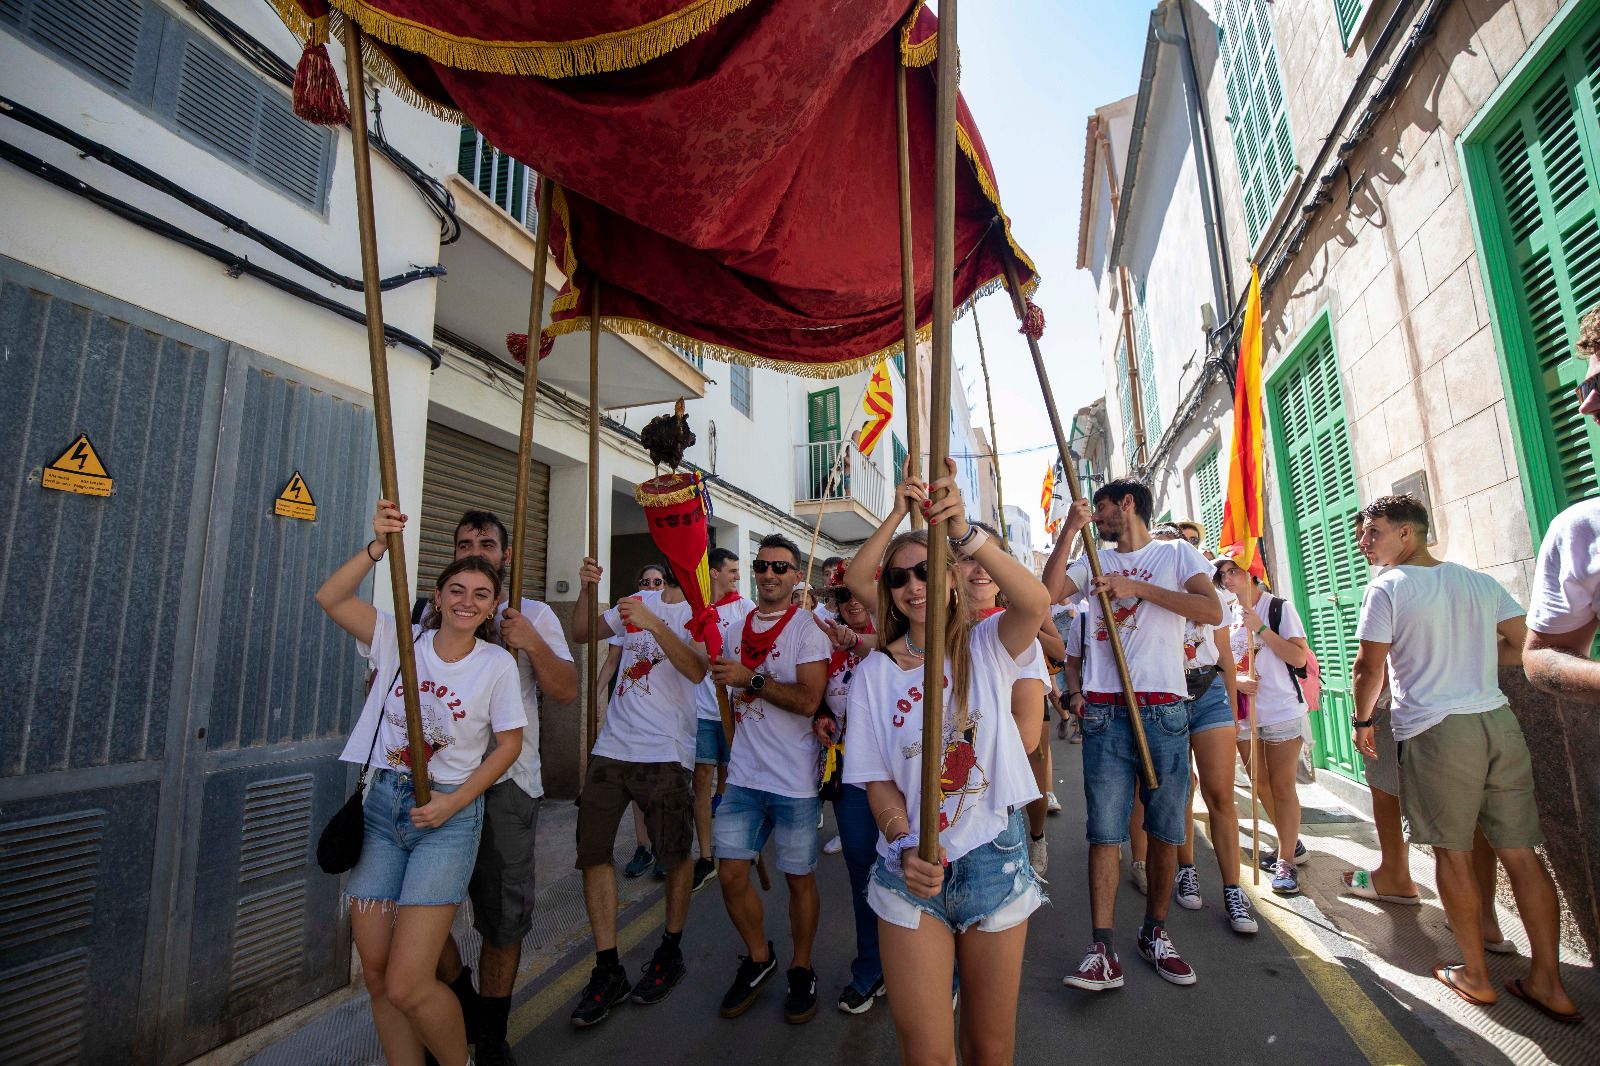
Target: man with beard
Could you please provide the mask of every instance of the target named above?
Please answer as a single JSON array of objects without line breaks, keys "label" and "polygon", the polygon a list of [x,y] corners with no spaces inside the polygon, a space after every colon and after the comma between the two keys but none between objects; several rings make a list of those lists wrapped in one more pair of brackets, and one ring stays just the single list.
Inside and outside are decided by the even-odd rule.
[{"label": "man with beard", "polygon": [[831,647],[823,632],[790,598],[803,577],[797,545],[780,534],[764,537],[752,566],[759,597],[754,609],[730,630],[739,637],[709,668],[715,683],[729,688],[737,722],[724,797],[713,825],[714,848],[725,906],[748,951],[720,1008],[723,1018],[744,1014],[776,969],[774,946],[764,935],[762,900],[750,884],[750,868],[770,835],[776,838],[776,867],[787,876],[793,953],[784,1008],[785,1020],[796,1024],[811,1020],[816,1010],[816,976],[810,962],[820,907],[814,872],[817,859],[817,825],[820,808],[818,773],[819,746],[812,732],[812,718],[822,702]]},{"label": "man with beard", "polygon": [[[1218,625],[1224,616],[1210,577],[1213,567],[1184,540],[1156,541],[1148,531],[1154,504],[1148,487],[1127,479],[1109,482],[1094,493],[1093,517],[1101,542],[1116,545],[1098,550],[1103,577],[1092,583],[1087,556],[1067,567],[1066,548],[1092,516],[1087,501],[1075,501],[1043,577],[1054,600],[1088,591],[1089,623],[1083,658],[1083,761],[1089,845],[1089,882],[1094,943],[1076,970],[1063,978],[1066,985],[1092,991],[1122,987],[1123,977],[1113,943],[1112,919],[1119,877],[1121,843],[1128,841],[1128,824],[1136,789],[1145,806],[1144,827],[1148,837],[1146,917],[1137,937],[1138,950],[1164,980],[1181,985],[1195,984],[1195,972],[1177,953],[1164,928],[1179,847],[1184,842],[1188,817],[1189,754],[1184,645],[1185,621]],[[1117,625],[1160,788],[1151,791],[1140,780],[1139,761],[1117,667],[1110,650],[1108,624]],[[1104,618],[1098,593],[1109,593],[1114,618]]]}]

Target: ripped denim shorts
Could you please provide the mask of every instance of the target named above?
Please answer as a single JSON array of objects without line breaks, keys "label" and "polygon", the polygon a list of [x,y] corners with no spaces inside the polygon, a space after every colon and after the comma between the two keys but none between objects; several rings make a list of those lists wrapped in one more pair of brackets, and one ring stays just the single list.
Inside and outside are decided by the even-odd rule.
[{"label": "ripped denim shorts", "polygon": [[[370,777],[363,805],[364,829],[361,857],[346,881],[345,894],[356,905],[372,903],[401,906],[458,904],[464,899],[476,859],[483,819],[484,800],[481,795],[436,829],[420,829],[410,820],[415,801],[411,775],[381,768]],[[435,792],[453,792],[459,786],[436,783],[431,786]]]},{"label": "ripped denim shorts", "polygon": [[1019,808],[1012,813],[1005,829],[991,842],[974,849],[948,865],[941,893],[928,899],[912,895],[901,875],[888,870],[881,856],[873,867],[866,898],[874,913],[885,922],[908,929],[917,929],[923,914],[930,914],[958,934],[973,928],[986,932],[1000,932],[1024,922],[1047,899],[1028,859],[1026,814]]}]

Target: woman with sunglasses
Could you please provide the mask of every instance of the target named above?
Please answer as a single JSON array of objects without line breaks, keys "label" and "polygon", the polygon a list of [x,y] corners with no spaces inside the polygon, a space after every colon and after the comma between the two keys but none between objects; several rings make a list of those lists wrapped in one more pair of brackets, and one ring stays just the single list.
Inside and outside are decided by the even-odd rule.
[{"label": "woman with sunglasses", "polygon": [[[928,486],[909,478],[897,488],[894,509],[847,570],[846,583],[858,597],[875,600],[881,654],[869,656],[855,672],[848,698],[851,738],[846,750],[844,782],[865,786],[880,835],[867,897],[878,924],[884,973],[903,1061],[955,1063],[958,1051],[950,986],[959,961],[963,994],[959,1039],[962,1062],[1007,1063],[1014,1058],[1016,1009],[1028,917],[1045,899],[1027,857],[1024,806],[1039,797],[1023,739],[1011,712],[1013,687],[1039,654],[1036,636],[1049,611],[1050,596],[1039,581],[993,539],[968,522],[950,462],[949,475]],[[939,863],[924,862],[917,853],[922,769],[922,714],[928,571],[927,532],[893,533],[913,507],[921,507],[933,529],[942,521],[952,543],[945,603],[932,606],[946,614],[945,721],[940,749],[941,791]],[[1011,606],[978,622],[956,567],[959,557],[980,562]]]}]

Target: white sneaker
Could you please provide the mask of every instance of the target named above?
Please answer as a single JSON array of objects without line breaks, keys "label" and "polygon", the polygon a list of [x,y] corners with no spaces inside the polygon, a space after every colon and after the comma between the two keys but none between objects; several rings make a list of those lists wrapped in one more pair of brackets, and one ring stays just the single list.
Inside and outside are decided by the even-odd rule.
[{"label": "white sneaker", "polygon": [[1192,910],[1198,910],[1204,905],[1199,889],[1196,867],[1180,865],[1175,880],[1175,898],[1182,908]]},{"label": "white sneaker", "polygon": [[1062,807],[1056,795],[1053,791],[1047,791],[1045,794],[1048,814],[1057,814],[1061,813]]},{"label": "white sneaker", "polygon": [[1148,881],[1146,869],[1146,861],[1136,860],[1132,862],[1131,880],[1141,895],[1148,895]]},{"label": "white sneaker", "polygon": [[839,854],[842,850],[842,842],[839,836],[835,835],[823,845],[822,851],[826,854]]},{"label": "white sneaker", "polygon": [[1047,841],[1042,837],[1038,839],[1030,839],[1029,846],[1029,860],[1035,874],[1041,878],[1045,877],[1048,861]]}]

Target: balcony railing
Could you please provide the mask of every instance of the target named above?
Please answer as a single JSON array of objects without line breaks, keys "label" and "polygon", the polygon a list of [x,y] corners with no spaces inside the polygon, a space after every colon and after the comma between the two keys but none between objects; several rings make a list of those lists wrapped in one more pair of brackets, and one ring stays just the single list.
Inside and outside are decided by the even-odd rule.
[{"label": "balcony railing", "polygon": [[857,452],[849,441],[828,441],[796,446],[796,502],[852,501],[862,506],[878,520],[887,515],[890,499],[890,487],[885,476],[877,466]]},{"label": "balcony railing", "polygon": [[462,126],[457,170],[518,222],[531,230],[536,227],[535,174],[528,166],[492,146],[472,127]]}]

